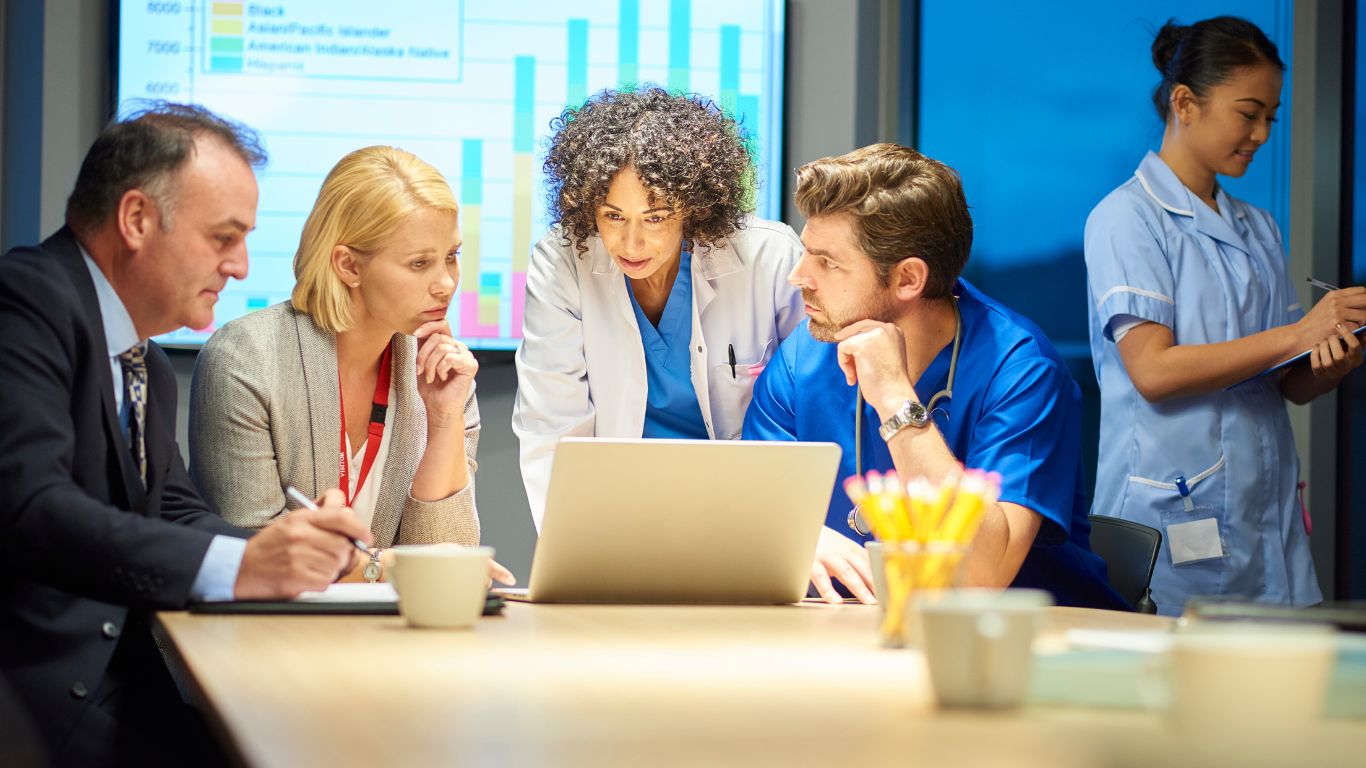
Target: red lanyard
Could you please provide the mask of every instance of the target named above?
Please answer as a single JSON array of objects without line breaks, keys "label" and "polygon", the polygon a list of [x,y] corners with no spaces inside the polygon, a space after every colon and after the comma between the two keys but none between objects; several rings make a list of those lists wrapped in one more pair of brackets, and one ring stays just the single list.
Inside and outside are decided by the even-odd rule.
[{"label": "red lanyard", "polygon": [[[372,409],[368,428],[366,445],[356,489],[358,496],[367,479],[382,441],[391,377],[391,363],[392,343],[386,347],[381,359],[372,404]],[[340,371],[339,373],[339,402],[341,410],[340,423],[340,471],[339,476],[340,488],[346,498],[346,504],[350,507],[352,500],[349,491],[349,464],[345,409],[341,391]]]}]

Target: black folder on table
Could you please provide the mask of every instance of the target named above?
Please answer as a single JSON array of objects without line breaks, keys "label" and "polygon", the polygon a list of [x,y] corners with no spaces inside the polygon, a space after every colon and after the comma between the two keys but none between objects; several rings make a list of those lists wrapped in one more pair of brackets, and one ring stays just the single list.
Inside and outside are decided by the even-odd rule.
[{"label": "black folder on table", "polygon": [[[397,595],[388,583],[335,585],[325,593],[308,593],[295,600],[242,600],[192,603],[188,609],[190,613],[203,614],[300,614],[323,615],[395,615],[399,613]],[[501,612],[505,601],[500,595],[490,594],[486,599],[483,615],[495,615]]]}]

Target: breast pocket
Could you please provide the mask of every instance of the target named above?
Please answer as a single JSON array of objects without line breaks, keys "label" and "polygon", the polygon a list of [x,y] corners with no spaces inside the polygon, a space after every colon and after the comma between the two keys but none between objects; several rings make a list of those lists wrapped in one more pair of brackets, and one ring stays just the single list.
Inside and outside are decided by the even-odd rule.
[{"label": "breast pocket", "polygon": [[713,365],[710,374],[712,413],[717,437],[721,439],[740,439],[745,411],[751,399],[754,383],[768,363],[776,347],[776,341],[771,339],[762,346],[743,351],[737,347],[735,365],[728,362]]},{"label": "breast pocket", "polygon": [[1222,591],[1224,569],[1230,550],[1230,532],[1227,528],[1225,459],[1221,454],[1215,463],[1190,476],[1173,471],[1171,478],[1161,479],[1131,475],[1122,516],[1157,528],[1163,533],[1162,556],[1182,582],[1188,595],[1217,594]]}]

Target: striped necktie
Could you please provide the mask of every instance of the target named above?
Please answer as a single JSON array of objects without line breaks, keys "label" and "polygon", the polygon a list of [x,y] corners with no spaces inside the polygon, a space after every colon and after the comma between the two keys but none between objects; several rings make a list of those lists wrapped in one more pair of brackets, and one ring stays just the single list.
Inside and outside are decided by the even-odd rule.
[{"label": "striped necktie", "polygon": [[129,407],[129,435],[130,445],[139,475],[145,487],[147,479],[147,471],[145,439],[147,385],[147,368],[146,363],[147,341],[143,341],[118,356],[124,372],[125,394]]}]

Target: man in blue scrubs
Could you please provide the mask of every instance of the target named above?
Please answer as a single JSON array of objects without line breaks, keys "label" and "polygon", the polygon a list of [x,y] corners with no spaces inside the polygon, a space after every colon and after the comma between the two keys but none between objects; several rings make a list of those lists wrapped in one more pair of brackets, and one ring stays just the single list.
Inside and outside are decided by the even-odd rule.
[{"label": "man in blue scrubs", "polygon": [[[1080,460],[1080,393],[1056,350],[1032,322],[1004,307],[959,278],[970,251],[972,225],[959,178],[953,170],[906,147],[881,143],[838,157],[818,160],[799,168],[796,201],[807,222],[802,238],[806,251],[788,279],[802,290],[808,319],[783,344],[758,381],[744,425],[745,439],[829,441],[843,446],[840,479],[860,471],[896,469],[903,479],[921,475],[936,483],[969,467],[998,472],[1002,477],[999,501],[988,509],[960,574],[964,585],[1036,587],[1051,591],[1059,604],[1124,609],[1124,601],[1107,585],[1105,563],[1091,551]],[[818,593],[831,602],[840,600],[834,579],[865,603],[873,601],[864,534],[848,525],[851,503],[840,486],[833,494],[811,574]],[[861,429],[854,426],[861,391]]]}]

